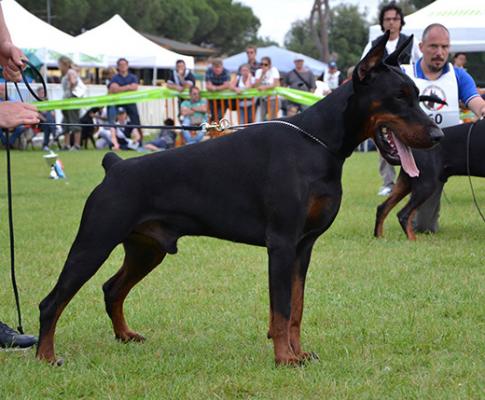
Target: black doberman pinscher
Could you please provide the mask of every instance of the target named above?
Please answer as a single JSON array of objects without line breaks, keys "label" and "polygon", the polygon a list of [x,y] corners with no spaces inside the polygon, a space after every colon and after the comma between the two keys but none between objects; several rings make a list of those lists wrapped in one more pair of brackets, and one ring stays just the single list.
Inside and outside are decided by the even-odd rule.
[{"label": "black doberman pinscher", "polygon": [[[469,123],[448,127],[443,129],[444,136],[438,145],[428,150],[413,150],[414,159],[420,172],[419,177],[410,177],[402,168],[390,195],[377,209],[374,233],[375,237],[382,237],[384,221],[391,210],[407,195],[411,193],[409,201],[397,214],[399,222],[409,240],[417,240],[413,227],[413,220],[416,209],[428,199],[440,185],[444,184],[450,176],[468,175],[480,177],[485,177],[485,121],[478,121],[473,126]],[[469,172],[467,168],[467,155],[469,159]],[[470,132],[470,143],[466,142]]]},{"label": "black doberman pinscher", "polygon": [[384,63],[383,56],[388,34],[372,48],[356,67],[352,80],[301,114],[278,122],[253,125],[241,131],[204,142],[150,155],[124,160],[109,152],[102,161],[107,175],[87,199],[78,232],[56,285],[40,305],[40,332],[37,357],[55,363],[54,338],[56,324],[63,310],[75,294],[95,273],[118,244],[123,244],[126,255],[121,269],[103,285],[105,304],[117,338],[123,341],[142,341],[143,337],[129,328],[124,318],[123,303],[131,288],[159,264],[167,254],[177,253],[177,239],[187,235],[204,235],[268,248],[269,262],[270,321],[268,335],[273,341],[276,364],[299,364],[311,356],[300,346],[300,326],[302,317],[305,279],[313,246],[316,240],[332,223],[338,212],[342,196],[341,179],[343,163],[359,143],[368,138],[373,138],[388,161],[396,164],[401,160],[412,171],[410,147],[429,148],[442,136],[442,132],[419,107],[417,89],[413,82],[401,72],[396,60],[401,48]]}]

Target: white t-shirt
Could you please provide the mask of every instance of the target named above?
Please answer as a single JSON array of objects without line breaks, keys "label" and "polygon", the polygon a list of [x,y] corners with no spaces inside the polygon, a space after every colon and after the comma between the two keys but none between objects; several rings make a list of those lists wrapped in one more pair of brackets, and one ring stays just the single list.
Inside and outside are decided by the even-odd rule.
[{"label": "white t-shirt", "polygon": [[[416,38],[413,38],[412,48],[411,53],[411,58],[410,62],[411,64],[418,61],[420,57],[421,59],[422,54],[417,43]],[[393,53],[396,50],[397,44],[399,40],[399,35],[397,38],[393,40],[389,40],[386,44],[386,48],[387,52],[389,55]],[[361,59],[366,55],[371,48],[372,44],[372,41],[369,41],[364,50],[362,54]]]},{"label": "white t-shirt", "polygon": [[[278,69],[274,67],[271,67],[266,73],[260,83],[262,85],[273,85],[275,81],[280,79],[280,75]],[[262,69],[258,69],[255,74],[256,81],[257,80],[261,78],[263,71]]]}]

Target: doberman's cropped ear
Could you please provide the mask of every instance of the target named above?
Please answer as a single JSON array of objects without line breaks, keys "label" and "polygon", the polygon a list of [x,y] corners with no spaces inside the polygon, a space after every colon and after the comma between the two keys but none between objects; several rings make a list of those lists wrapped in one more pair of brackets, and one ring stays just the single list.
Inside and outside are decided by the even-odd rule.
[{"label": "doberman's cropped ear", "polygon": [[[399,60],[402,54],[412,43],[414,35],[410,35],[394,52],[385,59],[385,63],[388,65],[393,66],[399,66],[400,63]],[[411,53],[410,50],[409,53]]]},{"label": "doberman's cropped ear", "polygon": [[353,82],[356,83],[363,81],[368,75],[371,70],[376,66],[382,62],[385,51],[385,47],[390,35],[389,29],[369,51],[364,57],[357,65],[354,71],[353,76]]}]

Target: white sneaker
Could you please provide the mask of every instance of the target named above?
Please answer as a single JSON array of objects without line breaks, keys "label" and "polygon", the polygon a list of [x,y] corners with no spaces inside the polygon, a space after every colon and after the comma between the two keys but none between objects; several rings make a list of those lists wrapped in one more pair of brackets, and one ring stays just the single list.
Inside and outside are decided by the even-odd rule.
[{"label": "white sneaker", "polygon": [[388,186],[385,186],[381,187],[377,194],[380,196],[388,196],[392,191],[392,187]]}]

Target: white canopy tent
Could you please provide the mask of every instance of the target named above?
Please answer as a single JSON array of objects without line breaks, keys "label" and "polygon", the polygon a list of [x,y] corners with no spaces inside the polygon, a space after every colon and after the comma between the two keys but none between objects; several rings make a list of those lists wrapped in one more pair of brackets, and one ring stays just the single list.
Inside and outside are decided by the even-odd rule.
[{"label": "white canopy tent", "polygon": [[180,59],[184,60],[188,68],[194,69],[194,58],[176,53],[166,49],[146,38],[135,30],[122,19],[119,15],[115,15],[110,19],[102,24],[76,37],[75,42],[79,48],[89,48],[93,54],[100,56],[106,65],[115,65],[118,58],[123,57],[128,60],[131,67],[140,68],[174,68],[176,60]]},{"label": "white canopy tent", "polygon": [[14,0],[2,0],[2,8],[6,22],[8,28],[14,44],[25,51],[32,51],[46,66],[57,66],[57,60],[62,55],[68,56],[80,66],[96,66],[100,65],[101,60],[89,55],[90,52],[84,52],[81,47],[76,46],[74,37],[50,25],[29,12]]},{"label": "white canopy tent", "polygon": [[[437,0],[427,6],[405,17],[405,25],[401,31],[406,34],[414,34],[419,42],[423,31],[430,23],[440,23],[447,27],[450,32],[451,52],[485,52],[485,0]],[[370,41],[382,34],[380,25],[372,25],[369,30],[369,35]]]}]

